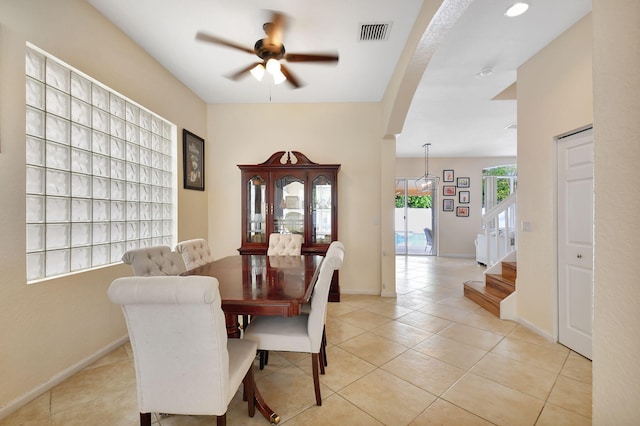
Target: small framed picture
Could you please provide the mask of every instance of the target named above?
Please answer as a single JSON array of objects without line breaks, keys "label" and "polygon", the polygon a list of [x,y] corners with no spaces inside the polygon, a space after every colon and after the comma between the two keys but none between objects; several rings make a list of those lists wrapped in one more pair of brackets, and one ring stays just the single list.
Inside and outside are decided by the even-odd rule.
[{"label": "small framed picture", "polygon": [[459,197],[459,203],[463,204],[467,204],[470,203],[470,191],[459,191],[458,195]]},{"label": "small framed picture", "polygon": [[457,180],[457,187],[460,188],[469,188],[470,186],[470,178],[468,177],[458,177]]},{"label": "small framed picture", "polygon": [[461,217],[468,217],[469,215],[469,207],[465,206],[458,206],[456,209],[456,216]]},{"label": "small framed picture", "polygon": [[204,191],[204,139],[183,128],[183,162],[184,184],[184,189],[190,189]]},{"label": "small framed picture", "polygon": [[443,199],[443,211],[452,212],[454,211],[454,199]]},{"label": "small framed picture", "polygon": [[443,195],[446,196],[455,196],[456,194],[456,187],[454,186],[450,186],[444,185],[443,188]]},{"label": "small framed picture", "polygon": [[443,170],[443,182],[454,182],[454,170]]}]

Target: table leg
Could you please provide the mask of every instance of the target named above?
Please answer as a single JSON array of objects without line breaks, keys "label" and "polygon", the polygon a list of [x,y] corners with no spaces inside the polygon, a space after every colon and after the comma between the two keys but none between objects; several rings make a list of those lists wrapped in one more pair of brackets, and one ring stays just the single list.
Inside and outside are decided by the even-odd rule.
[{"label": "table leg", "polygon": [[[261,414],[273,425],[277,425],[280,421],[280,417],[270,408],[264,400],[256,384],[255,389],[255,397],[256,407]],[[238,316],[233,314],[225,314],[225,319],[228,336],[230,338],[240,338],[240,332],[238,320]]]},{"label": "table leg", "polygon": [[228,338],[239,338],[241,337],[239,325],[238,320],[238,316],[234,314],[225,314],[225,320]]},{"label": "table leg", "polygon": [[255,393],[256,407],[265,418],[270,421],[271,425],[276,425],[280,422],[280,418],[266,403],[262,397],[259,391],[256,386]]}]

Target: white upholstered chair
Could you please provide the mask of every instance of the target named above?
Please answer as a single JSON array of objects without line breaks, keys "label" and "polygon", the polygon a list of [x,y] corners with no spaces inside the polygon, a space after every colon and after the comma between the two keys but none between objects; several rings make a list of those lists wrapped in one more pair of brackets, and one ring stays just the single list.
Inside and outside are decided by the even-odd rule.
[{"label": "white upholstered chair", "polygon": [[[340,251],[344,252],[344,246],[342,242],[338,241],[333,241],[330,245],[325,255],[326,256],[330,256],[340,250]],[[328,366],[326,351],[327,342],[325,326],[323,326],[322,344],[321,349],[323,362],[325,367]],[[264,370],[264,366],[268,364],[268,350],[260,350],[259,365],[260,370]],[[311,301],[302,305],[301,306],[301,312],[305,314],[309,313],[311,309]],[[279,257],[277,256],[272,258],[279,261]],[[317,277],[314,277],[314,286],[317,279]],[[319,265],[316,274],[319,270],[321,265]],[[325,316],[325,323],[326,321],[326,314]]]},{"label": "white upholstered chair", "polygon": [[124,253],[121,260],[132,267],[134,275],[139,276],[159,276],[176,275],[187,270],[181,257],[178,253],[172,251],[170,247],[166,246],[152,246],[148,247],[130,250]]},{"label": "white upholstered chair", "polygon": [[218,426],[225,425],[228,405],[242,384],[248,401],[248,415],[253,417],[255,410],[255,398],[253,368],[256,350],[256,343],[242,339],[228,339],[218,286],[217,278],[202,276],[182,277],[129,277],[116,279],[109,288],[108,296],[113,303],[121,305],[126,322],[133,351],[141,425],[150,425],[152,412],[189,415],[216,415]]},{"label": "white upholstered chair", "polygon": [[343,263],[344,251],[340,248],[336,248],[324,258],[321,264],[311,300],[311,307],[309,313],[291,317],[269,316],[260,316],[253,318],[244,332],[244,339],[256,341],[259,350],[301,352],[311,353],[313,377],[316,401],[316,405],[322,405],[318,369],[324,375],[324,365],[322,345],[324,325],[328,301],[328,295],[332,277],[335,270],[340,269]]},{"label": "white upholstered chair", "polygon": [[303,239],[302,234],[288,234],[272,233],[269,237],[269,242],[267,251],[267,255],[271,256],[275,255],[280,256],[297,256],[301,255],[301,250]]},{"label": "white upholstered chair", "polygon": [[[344,257],[344,251],[345,249],[343,243],[339,241],[333,241],[330,245],[324,256],[332,256],[333,254],[341,251]],[[322,347],[323,359],[325,367],[328,365],[326,353],[327,340],[326,335],[326,327],[323,326],[323,332]],[[308,313],[310,310],[311,303],[306,304],[302,305],[302,312]],[[326,321],[326,311],[325,313],[325,323]]]},{"label": "white upholstered chair", "polygon": [[[278,258],[282,256],[300,256],[302,246],[303,238],[301,234],[290,234],[272,233],[269,237],[269,242],[267,251],[267,255],[275,258],[268,260],[273,263],[285,264],[288,260],[284,258]],[[260,369],[262,370],[268,362],[268,351],[260,351]],[[243,316],[243,324],[246,325],[250,321],[248,316]]]},{"label": "white upholstered chair", "polygon": [[191,270],[197,267],[213,261],[214,260],[207,242],[205,239],[193,239],[189,240],[183,241],[176,245],[176,251],[181,254],[187,270]]},{"label": "white upholstered chair", "polygon": [[329,247],[325,255],[328,256],[335,250],[339,249],[343,251],[345,250],[344,245],[342,242],[338,241],[333,241],[329,246]]}]

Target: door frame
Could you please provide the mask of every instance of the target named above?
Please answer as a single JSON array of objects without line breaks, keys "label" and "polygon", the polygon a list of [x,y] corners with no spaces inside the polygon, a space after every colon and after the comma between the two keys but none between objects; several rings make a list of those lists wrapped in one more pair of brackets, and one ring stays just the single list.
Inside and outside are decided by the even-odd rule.
[{"label": "door frame", "polygon": [[[432,232],[432,248],[430,254],[422,253],[409,253],[407,236],[408,230],[408,223],[407,212],[408,214],[407,198],[409,194],[409,185],[415,185],[415,182],[419,179],[411,178],[395,177],[395,188],[398,189],[399,183],[402,182],[405,199],[404,210],[404,227],[403,231],[405,235],[405,249],[404,253],[393,253],[397,256],[407,256],[411,255],[420,256],[437,256],[438,246],[438,228],[438,216],[437,218],[438,211],[437,207],[438,188],[431,191],[432,206],[431,209],[431,222],[430,224]],[[396,231],[394,224],[394,235]],[[396,246],[394,243],[394,251]],[[394,209],[394,217],[395,215],[395,208]]]}]

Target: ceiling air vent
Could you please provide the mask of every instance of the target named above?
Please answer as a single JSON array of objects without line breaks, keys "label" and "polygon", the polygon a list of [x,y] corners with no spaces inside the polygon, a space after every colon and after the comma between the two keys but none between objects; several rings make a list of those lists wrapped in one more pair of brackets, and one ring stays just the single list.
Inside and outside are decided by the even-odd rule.
[{"label": "ceiling air vent", "polygon": [[377,41],[386,40],[392,23],[370,23],[366,24],[360,24],[360,41]]}]

